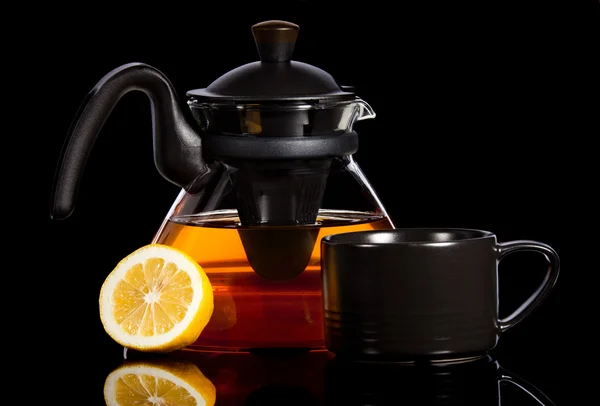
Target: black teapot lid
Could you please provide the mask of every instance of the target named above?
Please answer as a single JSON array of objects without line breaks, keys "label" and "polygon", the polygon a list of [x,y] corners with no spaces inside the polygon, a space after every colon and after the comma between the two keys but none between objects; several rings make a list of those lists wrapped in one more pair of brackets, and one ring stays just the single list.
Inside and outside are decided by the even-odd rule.
[{"label": "black teapot lid", "polygon": [[355,95],[350,89],[340,86],[330,74],[318,67],[291,59],[300,26],[289,22],[277,20],[271,20],[252,25],[252,31],[259,55],[260,61],[245,64],[226,73],[211,83],[208,87],[200,89],[194,89],[187,92],[187,96],[193,98],[198,102],[220,103],[225,102],[296,102],[301,101],[322,102],[351,100],[355,99]]}]

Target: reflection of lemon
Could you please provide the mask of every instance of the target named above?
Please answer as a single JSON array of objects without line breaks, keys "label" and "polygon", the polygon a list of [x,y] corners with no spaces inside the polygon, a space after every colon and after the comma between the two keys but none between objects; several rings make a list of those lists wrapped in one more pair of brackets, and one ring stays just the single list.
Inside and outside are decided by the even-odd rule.
[{"label": "reflection of lemon", "polygon": [[216,398],[216,391],[214,386],[193,363],[167,362],[138,362],[126,364],[117,368],[108,375],[104,387],[104,397],[108,406],[150,405],[182,405],[214,406]]},{"label": "reflection of lemon", "polygon": [[192,343],[197,339],[209,320],[214,308],[212,287],[204,271],[190,256],[174,248],[158,244],[151,244],[137,250],[120,261],[104,282],[100,294],[100,317],[105,330],[118,343],[126,347],[141,351],[166,352],[182,348]]}]

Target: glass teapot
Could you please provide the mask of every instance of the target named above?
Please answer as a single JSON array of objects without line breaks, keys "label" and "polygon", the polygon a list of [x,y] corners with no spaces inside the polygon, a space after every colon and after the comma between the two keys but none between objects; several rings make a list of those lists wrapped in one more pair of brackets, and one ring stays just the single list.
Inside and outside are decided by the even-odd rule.
[{"label": "glass teapot", "polygon": [[288,347],[313,349],[324,347],[320,271],[320,239],[326,235],[341,232],[394,228],[391,219],[353,157],[358,148],[358,135],[352,128],[357,121],[375,117],[373,110],[349,88],[340,86],[330,74],[314,66],[291,59],[299,27],[289,22],[273,20],[254,24],[252,31],[260,59],[229,71],[204,88],[187,91],[188,108],[182,108],[172,84],[159,70],[146,64],[134,63],[123,65],[105,75],[89,93],[73,122],[57,172],[51,210],[53,219],[66,219],[73,211],[78,187],[88,154],[107,117],[123,94],[136,90],[144,92],[151,100],[155,164],[162,177],[182,188],[152,242],[172,246],[188,253],[204,268],[213,287],[215,306],[212,318],[192,348],[209,350],[230,351]]}]

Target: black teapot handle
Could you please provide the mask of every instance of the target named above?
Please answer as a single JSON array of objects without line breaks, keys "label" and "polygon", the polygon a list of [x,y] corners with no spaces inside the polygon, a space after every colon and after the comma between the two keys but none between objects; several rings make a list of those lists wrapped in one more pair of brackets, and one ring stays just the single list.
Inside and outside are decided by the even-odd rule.
[{"label": "black teapot handle", "polygon": [[157,169],[164,178],[181,187],[185,187],[206,170],[202,153],[200,134],[188,110],[181,108],[175,90],[165,75],[155,68],[142,63],[129,63],[121,66],[106,74],[87,95],[74,119],[68,134],[56,172],[51,205],[51,216],[54,220],[67,218],[73,211],[80,182],[87,159],[98,135],[108,117],[122,96],[131,91],[142,91],[150,98],[152,112],[154,159]]}]

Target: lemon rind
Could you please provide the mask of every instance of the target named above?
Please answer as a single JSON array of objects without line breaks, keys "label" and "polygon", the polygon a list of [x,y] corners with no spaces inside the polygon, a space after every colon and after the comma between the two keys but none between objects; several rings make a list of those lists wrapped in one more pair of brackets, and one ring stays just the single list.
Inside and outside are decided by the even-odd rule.
[{"label": "lemon rind", "polygon": [[[177,249],[159,244],[150,244],[135,251],[121,260],[105,280],[100,293],[100,316],[106,332],[117,342],[126,347],[139,350],[167,350],[175,349],[181,345],[171,348],[176,341],[183,336],[189,334],[188,328],[196,323],[197,314],[205,298],[205,283],[209,283],[208,279],[202,276],[202,268],[187,254]],[[175,325],[169,332],[154,336],[145,336],[127,335],[113,317],[114,302],[112,294],[118,282],[122,280],[125,275],[133,265],[154,257],[159,257],[175,263],[177,267],[185,271],[190,277],[192,286],[194,286],[194,295],[183,320]],[[106,293],[112,295],[105,297]]]}]

